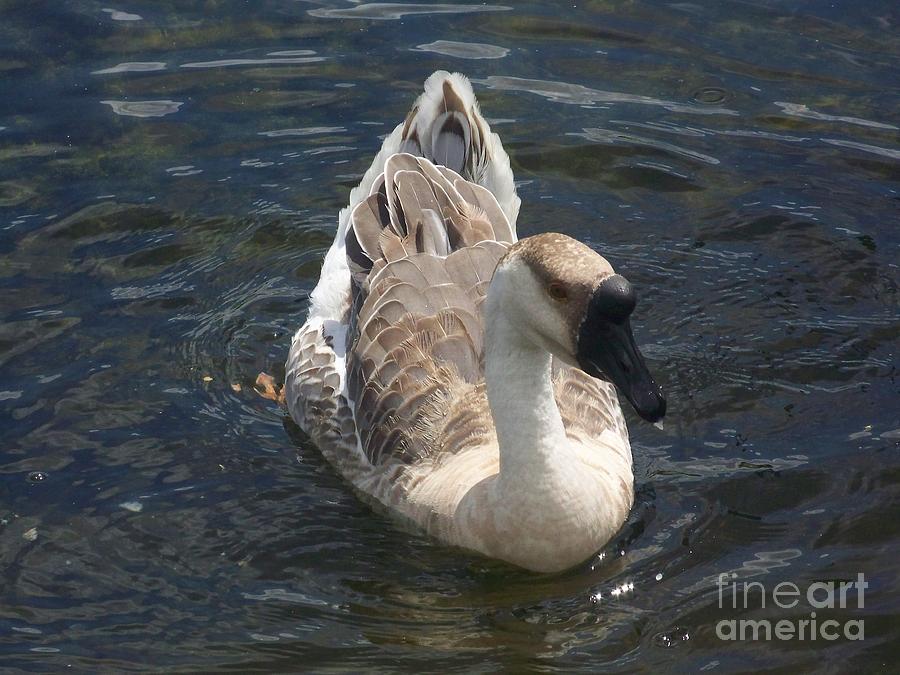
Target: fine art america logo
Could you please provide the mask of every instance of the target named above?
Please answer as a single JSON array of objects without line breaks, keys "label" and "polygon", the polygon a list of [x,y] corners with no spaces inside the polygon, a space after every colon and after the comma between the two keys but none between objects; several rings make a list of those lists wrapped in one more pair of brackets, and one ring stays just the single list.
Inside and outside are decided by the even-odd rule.
[{"label": "fine art america logo", "polygon": [[768,610],[791,610],[804,612],[799,616],[776,619],[750,619],[746,618],[722,619],[716,625],[716,636],[722,640],[799,640],[803,641],[822,640],[864,640],[864,621],[860,619],[839,620],[820,616],[816,611],[829,610],[863,609],[865,605],[865,590],[869,585],[863,573],[859,573],[855,581],[821,581],[812,583],[804,589],[791,582],[780,582],[769,590],[760,582],[737,581],[735,573],[721,573],[717,579],[719,609],[743,611]]}]

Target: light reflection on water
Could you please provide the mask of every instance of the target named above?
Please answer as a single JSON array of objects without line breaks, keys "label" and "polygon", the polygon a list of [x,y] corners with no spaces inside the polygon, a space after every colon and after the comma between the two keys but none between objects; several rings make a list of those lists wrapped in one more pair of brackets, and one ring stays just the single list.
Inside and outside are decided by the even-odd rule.
[{"label": "light reflection on water", "polygon": [[[827,658],[869,670],[897,662],[898,440],[896,350],[898,161],[896,12],[888,2],[867,3],[865,10],[797,1],[788,7],[766,3],[584,3],[563,12],[548,3],[497,5],[370,3],[224,3],[202,11],[169,2],[103,8],[83,2],[62,6],[17,5],[5,11],[0,54],[0,282],[4,299],[0,327],[0,563],[0,655],[13,669],[160,669],[434,668],[524,671],[814,669]],[[290,336],[300,321],[340,210],[386,133],[402,118],[428,73],[437,68],[462,69],[472,77],[484,111],[509,149],[523,202],[519,232],[564,231],[602,250],[640,289],[637,337],[673,406],[662,431],[630,418],[638,489],[635,509],[619,536],[585,565],[559,576],[536,576],[438,545],[402,527],[355,496],[293,425],[252,391],[260,369],[280,377]],[[725,644],[715,637],[717,575],[725,571],[766,582],[868,577],[866,642]]]}]

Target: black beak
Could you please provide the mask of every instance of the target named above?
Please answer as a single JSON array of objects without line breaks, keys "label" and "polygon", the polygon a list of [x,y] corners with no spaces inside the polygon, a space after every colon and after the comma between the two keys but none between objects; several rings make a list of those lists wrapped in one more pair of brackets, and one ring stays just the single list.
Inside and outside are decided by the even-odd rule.
[{"label": "black beak", "polygon": [[629,317],[636,303],[636,298],[630,283],[620,275],[613,275],[602,282],[595,291],[590,301],[578,335],[577,360],[581,369],[592,376],[611,381],[627,399],[642,418],[650,422],[656,422],[664,417],[666,410],[666,401],[660,388],[650,374],[641,355],[636,346],[630,324]]}]

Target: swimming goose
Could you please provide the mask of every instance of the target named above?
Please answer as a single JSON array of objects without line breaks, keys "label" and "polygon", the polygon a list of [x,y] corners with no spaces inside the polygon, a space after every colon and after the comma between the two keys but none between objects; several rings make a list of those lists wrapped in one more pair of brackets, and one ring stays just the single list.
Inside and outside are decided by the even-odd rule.
[{"label": "swimming goose", "polygon": [[643,418],[654,422],[665,414],[665,400],[636,347],[628,321],[636,302],[633,287],[592,249],[564,235],[550,233],[517,240],[515,226],[519,205],[507,154],[481,114],[467,78],[441,71],[433,73],[406,119],[388,137],[341,214],[335,240],[325,257],[320,280],[312,293],[308,319],[293,338],[286,366],[284,402],[291,416],[343,476],[356,487],[441,540],[539,572],[560,571],[584,561],[610,540],[624,521],[633,503],[632,460],[628,434],[614,384]]}]

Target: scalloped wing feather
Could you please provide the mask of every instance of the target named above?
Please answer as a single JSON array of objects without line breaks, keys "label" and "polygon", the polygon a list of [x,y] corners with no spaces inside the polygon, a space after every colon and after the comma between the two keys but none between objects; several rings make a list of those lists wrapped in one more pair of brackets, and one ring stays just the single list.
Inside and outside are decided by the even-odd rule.
[{"label": "scalloped wing feather", "polygon": [[[405,120],[390,135],[343,212],[335,242],[326,257],[320,282],[313,293],[309,322],[297,333],[288,364],[293,366],[285,385],[290,413],[331,456],[330,443],[342,446],[342,457],[352,459],[360,469],[371,462],[397,461],[403,464],[434,454],[439,446],[455,448],[491,437],[493,429],[483,390],[483,325],[480,308],[497,262],[515,237],[515,221],[519,206],[508,157],[481,114],[470,84],[464,76],[438,71],[426,80],[424,91]],[[322,328],[322,320],[342,326],[333,334]],[[471,400],[483,403],[473,411]]]}]

